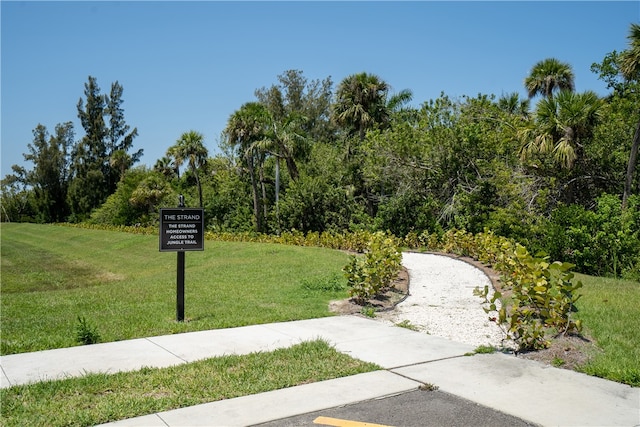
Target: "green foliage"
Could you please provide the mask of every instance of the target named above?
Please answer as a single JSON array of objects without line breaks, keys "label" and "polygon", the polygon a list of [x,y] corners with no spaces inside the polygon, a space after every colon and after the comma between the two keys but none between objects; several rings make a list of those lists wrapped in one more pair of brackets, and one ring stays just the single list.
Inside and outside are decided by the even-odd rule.
[{"label": "green foliage", "polygon": [[368,306],[366,306],[362,307],[361,312],[361,314],[367,317],[371,318],[375,318],[376,316],[376,311],[375,307],[366,305]]},{"label": "green foliage", "polygon": [[557,334],[567,334],[581,331],[581,320],[574,320],[572,314],[575,310],[575,304],[579,297],[576,292],[583,284],[574,281],[573,265],[568,263],[550,262],[548,257],[533,257],[525,247],[510,239],[487,232],[474,234],[452,229],[439,236],[426,234],[406,236],[405,243],[414,248],[421,243],[430,250],[471,257],[501,272],[503,287],[510,295],[509,301],[505,300],[500,292],[495,292],[489,299],[489,286],[474,291],[488,306],[485,311],[492,314],[491,320],[500,325],[507,337],[515,342],[520,350],[544,348],[547,344],[546,335],[550,332]]},{"label": "green foliage", "polygon": [[139,160],[142,154],[142,149],[130,156],[128,152],[132,147],[137,132],[135,128],[130,132],[124,120],[123,109],[121,109],[123,88],[116,82],[112,84],[110,95],[102,95],[96,78],[89,75],[84,91],[85,99],[81,98],[77,106],[78,116],[85,133],[82,139],[76,143],[71,153],[70,174],[70,181],[67,198],[71,211],[70,220],[75,221],[82,221],[88,218],[92,210],[102,205],[115,190],[118,182],[126,170]]},{"label": "green foliage", "polygon": [[630,196],[628,208],[622,212],[620,198],[612,195],[604,195],[597,199],[597,206],[595,210],[588,210],[578,205],[560,206],[552,213],[547,235],[544,239],[544,245],[553,257],[575,264],[580,272],[587,274],[623,276],[640,278],[640,196]]},{"label": "green foliage", "polygon": [[246,232],[252,230],[251,188],[231,166],[228,159],[219,156],[209,160],[211,172],[210,177],[203,177],[203,189],[205,196],[205,218],[209,228],[218,232]]},{"label": "green foliage", "polygon": [[86,345],[95,344],[100,341],[101,337],[96,327],[88,322],[84,316],[77,316],[78,323],[76,326],[76,342],[80,344]]},{"label": "green foliage", "polygon": [[517,245],[514,251],[502,260],[504,287],[510,291],[510,305],[498,306],[497,301],[502,298],[501,292],[496,292],[488,300],[488,285],[482,290],[477,288],[474,292],[490,305],[484,310],[488,313],[497,312],[497,316],[490,319],[505,327],[507,336],[517,344],[519,350],[528,350],[544,348],[548,345],[546,335],[550,330],[559,335],[581,332],[581,320],[574,320],[572,314],[576,309],[575,303],[581,297],[575,293],[582,286],[582,282],[573,282],[572,264],[556,262],[550,263],[548,257],[533,257],[522,245]]},{"label": "green foliage", "polygon": [[407,191],[406,193],[393,196],[381,203],[374,221],[375,228],[379,230],[386,230],[396,236],[405,236],[409,233],[415,230],[431,230],[438,229],[437,218],[437,205],[435,201],[424,197],[415,192]]},{"label": "green foliage", "polygon": [[137,224],[149,225],[155,223],[149,215],[158,215],[157,209],[159,204],[171,195],[170,190],[157,192],[156,197],[160,198],[149,205],[150,199],[143,197],[142,189],[150,187],[149,183],[152,182],[153,177],[156,173],[148,170],[143,167],[128,170],[118,184],[116,191],[108,197],[106,201],[97,209],[93,211],[88,222],[94,224],[100,224],[120,226],[129,226]]},{"label": "green foliage", "polygon": [[333,121],[343,128],[352,136],[359,136],[360,140],[363,140],[367,130],[372,129],[375,125],[384,126],[389,120],[389,111],[386,107],[389,85],[377,76],[364,72],[348,76],[342,80],[337,89],[335,102],[333,106],[332,117]]},{"label": "green foliage", "polygon": [[395,322],[395,326],[407,329],[414,331],[418,331],[419,329],[418,327],[412,324],[411,323],[409,320],[406,319],[400,322],[396,323]]},{"label": "green foliage", "polygon": [[384,233],[378,232],[373,234],[365,252],[364,256],[351,256],[350,261],[343,269],[347,278],[350,295],[354,297],[358,302],[363,303],[368,299],[374,297],[380,293],[384,287],[388,287],[397,276],[401,268],[401,260],[402,256],[395,238],[387,236]]},{"label": "green foliage", "polygon": [[479,345],[473,352],[467,353],[466,352],[465,356],[471,356],[477,354],[492,354],[496,352],[496,350],[494,347],[487,345]]},{"label": "green foliage", "polygon": [[551,363],[552,363],[553,366],[557,367],[561,367],[566,363],[563,359],[558,357],[554,357]]},{"label": "green foliage", "polygon": [[328,230],[345,230],[349,228],[351,217],[355,213],[352,209],[356,206],[346,193],[335,187],[331,186],[325,177],[310,177],[306,175],[302,175],[299,180],[291,184],[286,193],[281,200],[279,205],[280,219],[280,224],[283,229],[294,229],[306,232],[322,232]]},{"label": "green foliage", "polygon": [[49,137],[47,130],[43,125],[39,125],[33,130],[34,138],[33,143],[28,145],[29,153],[24,155],[25,160],[33,163],[33,169],[28,171],[22,168],[18,169],[19,173],[18,180],[33,189],[37,222],[58,222],[66,220],[69,210],[65,200],[69,181],[69,151],[72,147],[74,131],[72,123],[68,122],[64,124],[56,126],[56,134]]},{"label": "green foliage", "polygon": [[176,165],[180,165],[187,164],[190,173],[194,176],[198,192],[199,207],[204,207],[202,186],[200,180],[199,170],[205,166],[208,155],[208,151],[204,145],[204,136],[196,131],[192,130],[182,134],[175,144],[167,149],[167,156],[173,158]]}]

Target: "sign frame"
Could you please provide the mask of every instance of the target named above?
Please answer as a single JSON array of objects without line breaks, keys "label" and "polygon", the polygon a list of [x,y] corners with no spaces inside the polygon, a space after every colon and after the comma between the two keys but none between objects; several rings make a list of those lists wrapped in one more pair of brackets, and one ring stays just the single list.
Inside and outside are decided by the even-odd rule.
[{"label": "sign frame", "polygon": [[204,208],[195,208],[179,207],[177,208],[161,208],[160,213],[159,236],[159,252],[167,252],[204,251]]}]

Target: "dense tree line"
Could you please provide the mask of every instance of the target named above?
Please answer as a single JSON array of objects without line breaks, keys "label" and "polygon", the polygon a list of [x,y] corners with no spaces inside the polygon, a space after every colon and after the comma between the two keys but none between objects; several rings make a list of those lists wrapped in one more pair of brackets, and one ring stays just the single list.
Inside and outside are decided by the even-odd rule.
[{"label": "dense tree line", "polygon": [[109,95],[102,94],[95,78],[90,76],[84,90],[85,99],[80,98],[77,105],[78,116],[85,134],[80,140],[74,141],[75,133],[72,122],[56,125],[55,135],[50,135],[44,125],[38,124],[33,132],[34,138],[23,158],[33,164],[33,169],[29,170],[16,165],[12,166],[13,173],[5,177],[2,182],[3,208],[3,220],[35,220],[41,222],[78,221],[87,219],[93,210],[101,206],[110,194],[114,193],[119,182],[130,168],[141,158],[143,151],[131,152],[138,129],[131,130],[125,121],[122,105],[123,88],[117,81],[113,83]]},{"label": "dense tree line", "polygon": [[632,24],[627,51],[611,53],[591,68],[609,86],[610,94],[603,98],[590,91],[576,91],[572,66],[552,57],[536,63],[523,79],[529,98],[523,99],[517,94],[464,96],[455,100],[444,94],[417,107],[408,106],[413,94],[406,89],[393,94],[391,86],[377,75],[362,72],[347,77],[334,88],[330,78],[309,81],[300,70],[286,70],[271,87],[256,89],[255,97],[230,115],[221,138],[220,153],[210,158],[199,132],[186,131],[151,168],[134,166],[143,152],[131,153],[137,132],[124,123],[121,86],[114,82],[109,96],[100,94],[95,79],[90,77],[77,111],[86,135],[76,142],[71,123],[58,125],[52,137],[41,124],[34,131],[34,140],[24,158],[35,165],[31,171],[16,167],[2,182],[3,220],[84,221],[122,225],[155,224],[160,206],[175,206],[178,194],[185,194],[188,206],[203,206],[209,230],[273,233],[294,229],[301,231],[385,230],[402,237],[410,232],[441,232],[454,227],[476,233],[487,229],[522,242],[533,251],[542,250],[557,259],[575,262],[584,273],[640,275],[640,179],[636,171],[640,120],[640,26]]}]

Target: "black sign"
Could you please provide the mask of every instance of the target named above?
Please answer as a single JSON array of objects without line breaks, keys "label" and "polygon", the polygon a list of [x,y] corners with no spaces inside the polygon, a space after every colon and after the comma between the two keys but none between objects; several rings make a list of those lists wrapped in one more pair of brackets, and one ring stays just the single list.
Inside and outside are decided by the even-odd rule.
[{"label": "black sign", "polygon": [[193,251],[204,250],[204,216],[202,208],[174,208],[170,209],[160,209],[160,234],[159,238],[160,244],[160,251]]}]

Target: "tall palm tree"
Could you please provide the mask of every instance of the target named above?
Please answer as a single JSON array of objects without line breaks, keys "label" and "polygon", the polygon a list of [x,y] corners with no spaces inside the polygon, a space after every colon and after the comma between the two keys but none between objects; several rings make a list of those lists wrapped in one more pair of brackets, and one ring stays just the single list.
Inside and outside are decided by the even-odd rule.
[{"label": "tall palm tree", "polygon": [[526,77],[524,83],[530,99],[537,95],[541,95],[547,98],[552,98],[555,91],[574,91],[574,74],[571,67],[568,63],[564,63],[555,58],[549,58],[540,61],[534,65],[528,77]]},{"label": "tall palm tree", "polygon": [[557,162],[563,167],[568,169],[572,168],[576,161],[580,157],[585,139],[590,137],[595,126],[600,118],[600,109],[603,101],[592,91],[577,93],[562,91],[556,97],[540,99],[536,109],[536,119],[533,137],[529,137],[521,149],[521,156],[525,158],[536,152],[552,152]]},{"label": "tall palm tree", "polygon": [[[630,28],[630,32],[628,36],[629,44],[629,48],[621,53],[620,57],[621,61],[620,69],[625,79],[629,81],[633,80],[640,81],[640,25],[633,23]],[[626,175],[623,195],[622,208],[626,209],[628,203],[628,199],[631,193],[631,187],[640,145],[640,119],[637,125],[632,144]]]},{"label": "tall palm tree", "polygon": [[202,188],[199,177],[198,171],[206,162],[209,153],[203,143],[204,137],[201,133],[191,130],[182,134],[174,146],[169,149],[175,158],[176,163],[182,164],[187,162],[189,168],[194,175],[198,189],[200,207],[203,207],[203,199]]},{"label": "tall palm tree", "polygon": [[230,116],[224,131],[226,142],[230,147],[236,149],[246,163],[251,178],[255,226],[257,231],[264,231],[264,218],[262,206],[262,200],[260,196],[256,174],[256,166],[261,167],[260,163],[263,155],[260,149],[260,142],[265,140],[269,124],[269,114],[266,108],[263,104],[256,102],[248,102]]},{"label": "tall palm tree", "polygon": [[374,74],[362,73],[347,76],[339,85],[336,93],[337,99],[333,106],[334,119],[337,124],[349,129],[351,133],[358,134],[363,141],[367,130],[371,129],[376,124],[385,124],[389,118],[389,113],[386,107],[389,85]]}]

